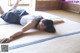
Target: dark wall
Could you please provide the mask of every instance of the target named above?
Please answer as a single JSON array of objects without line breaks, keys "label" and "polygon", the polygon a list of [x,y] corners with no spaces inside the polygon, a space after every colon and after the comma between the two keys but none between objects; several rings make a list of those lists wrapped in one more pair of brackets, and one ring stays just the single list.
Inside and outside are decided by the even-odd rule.
[{"label": "dark wall", "polygon": [[73,12],[80,13],[80,5],[78,4],[73,4],[62,2],[60,2],[65,0],[36,0],[36,10],[51,10],[60,9]]},{"label": "dark wall", "polygon": [[61,9],[62,8],[63,10],[72,11],[70,12],[80,13],[80,5],[78,4],[74,4],[66,3],[62,3]]},{"label": "dark wall", "polygon": [[36,10],[50,10],[59,9],[60,8],[60,4],[59,1],[55,0],[44,0],[46,1],[42,0],[37,0],[36,3]]}]

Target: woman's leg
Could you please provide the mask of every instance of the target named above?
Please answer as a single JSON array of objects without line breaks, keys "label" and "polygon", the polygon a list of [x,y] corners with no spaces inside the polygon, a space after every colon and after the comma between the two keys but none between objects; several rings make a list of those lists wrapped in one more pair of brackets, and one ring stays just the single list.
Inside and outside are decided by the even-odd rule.
[{"label": "woman's leg", "polygon": [[[17,1],[10,10],[15,9],[16,9],[18,5],[21,0],[17,0]],[[3,14],[4,12],[1,6],[0,7],[0,14]]]},{"label": "woman's leg", "polygon": [[0,7],[0,14],[3,14],[4,12],[1,6]]},{"label": "woman's leg", "polygon": [[16,9],[18,5],[21,0],[17,0],[16,2],[11,9],[12,11],[12,9]]}]

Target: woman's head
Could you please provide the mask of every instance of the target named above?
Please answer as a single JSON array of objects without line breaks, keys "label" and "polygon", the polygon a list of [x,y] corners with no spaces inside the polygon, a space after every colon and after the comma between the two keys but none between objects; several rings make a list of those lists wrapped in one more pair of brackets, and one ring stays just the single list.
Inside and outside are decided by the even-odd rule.
[{"label": "woman's head", "polygon": [[54,27],[53,22],[52,20],[44,19],[42,19],[38,25],[38,29],[42,31],[51,32],[51,33],[56,31]]}]

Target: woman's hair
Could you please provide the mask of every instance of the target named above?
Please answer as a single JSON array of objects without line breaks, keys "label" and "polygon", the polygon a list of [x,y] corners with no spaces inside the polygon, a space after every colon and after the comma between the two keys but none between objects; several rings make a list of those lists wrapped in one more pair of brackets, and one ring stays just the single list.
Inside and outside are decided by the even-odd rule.
[{"label": "woman's hair", "polygon": [[44,25],[46,26],[45,31],[48,32],[52,33],[56,32],[56,31],[54,27],[53,21],[48,19],[43,19],[41,20]]}]

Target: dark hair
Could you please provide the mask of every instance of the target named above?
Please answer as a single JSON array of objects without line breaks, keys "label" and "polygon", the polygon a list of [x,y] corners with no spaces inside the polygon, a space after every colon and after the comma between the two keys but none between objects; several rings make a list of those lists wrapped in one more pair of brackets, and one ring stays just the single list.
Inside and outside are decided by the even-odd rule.
[{"label": "dark hair", "polygon": [[43,19],[41,20],[44,25],[46,26],[45,31],[48,32],[52,33],[56,32],[56,31],[54,27],[53,21],[48,19]]}]

